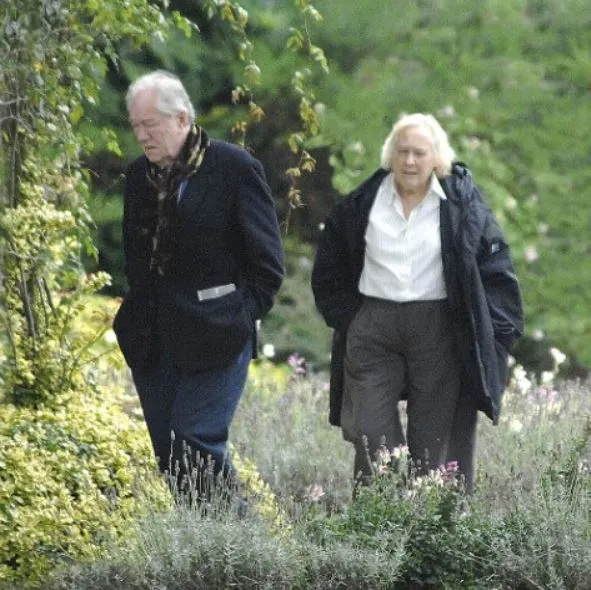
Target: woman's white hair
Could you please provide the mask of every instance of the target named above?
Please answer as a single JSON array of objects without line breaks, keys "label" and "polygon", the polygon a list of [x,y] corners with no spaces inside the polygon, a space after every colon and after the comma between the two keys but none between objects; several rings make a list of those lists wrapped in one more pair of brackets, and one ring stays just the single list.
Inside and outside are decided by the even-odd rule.
[{"label": "woman's white hair", "polygon": [[179,78],[171,73],[164,70],[156,70],[156,71],[146,74],[137,79],[130,85],[125,98],[128,112],[138,92],[154,88],[156,92],[156,107],[162,114],[169,115],[176,115],[182,112],[187,113],[190,126],[193,124],[195,117],[195,110],[187,92]]},{"label": "woman's white hair", "polygon": [[417,113],[407,114],[403,113],[398,120],[393,126],[383,145],[381,153],[381,167],[387,170],[391,170],[392,168],[398,137],[401,130],[413,126],[417,126],[426,130],[429,134],[436,159],[436,165],[434,170],[437,177],[442,178],[451,172],[452,163],[456,157],[454,151],[450,145],[447,133],[443,129],[437,120],[430,114]]}]

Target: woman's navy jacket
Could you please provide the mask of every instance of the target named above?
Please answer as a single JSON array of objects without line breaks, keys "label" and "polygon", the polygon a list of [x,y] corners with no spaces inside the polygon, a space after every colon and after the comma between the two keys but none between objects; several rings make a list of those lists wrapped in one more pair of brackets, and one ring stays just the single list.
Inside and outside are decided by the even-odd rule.
[{"label": "woman's navy jacket", "polygon": [[[506,386],[508,351],[515,339],[523,333],[523,312],[520,292],[508,245],[493,215],[473,181],[471,173],[464,164],[454,163],[451,175],[439,180],[448,198],[440,202],[440,223],[443,269],[456,345],[463,369],[463,390],[477,399],[479,408],[496,423],[499,416],[502,396]],[[380,169],[335,206],[327,218],[319,240],[312,276],[312,287],[317,307],[328,325],[334,329],[331,365],[330,423],[339,426],[343,381],[343,367],[347,328],[360,307],[363,299],[358,287],[365,256],[365,234],[371,209],[382,181],[389,172]]]},{"label": "woman's navy jacket", "polygon": [[[256,337],[255,322],[269,311],[283,278],[283,251],[275,207],[261,164],[241,148],[223,141],[211,140],[201,166],[185,187],[177,209],[176,250],[170,271],[162,278],[149,271],[150,237],[142,227],[142,203],[147,192],[146,159],[143,155],[132,163],[127,171],[124,207],[123,234],[126,273],[129,289],[115,318],[114,328],[125,359],[134,372],[148,369],[158,351],[165,351],[168,358],[182,371],[193,372],[227,364],[243,350],[249,338]],[[222,286],[221,295],[200,300],[200,292]]]}]

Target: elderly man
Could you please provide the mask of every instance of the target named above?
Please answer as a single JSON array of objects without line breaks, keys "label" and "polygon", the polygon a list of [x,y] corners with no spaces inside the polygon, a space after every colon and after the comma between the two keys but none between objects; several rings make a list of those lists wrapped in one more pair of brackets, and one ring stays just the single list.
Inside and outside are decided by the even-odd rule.
[{"label": "elderly man", "polygon": [[120,347],[133,375],[160,470],[176,475],[170,481],[185,487],[192,481],[191,491],[203,492],[204,473],[233,475],[226,448],[230,425],[242,393],[250,360],[256,349],[256,321],[268,312],[283,279],[283,253],[275,206],[261,164],[240,147],[211,138],[194,122],[195,110],[180,80],[166,71],[156,71],[138,79],[130,85],[126,98],[130,123],[144,152],[126,171],[123,229],[125,268],[129,289],[115,318],[114,327]]}]

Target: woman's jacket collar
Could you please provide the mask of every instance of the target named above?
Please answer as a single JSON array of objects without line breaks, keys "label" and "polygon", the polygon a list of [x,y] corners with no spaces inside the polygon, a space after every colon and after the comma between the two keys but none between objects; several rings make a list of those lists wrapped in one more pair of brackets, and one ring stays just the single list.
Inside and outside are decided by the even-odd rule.
[{"label": "woman's jacket collar", "polygon": [[[452,164],[451,174],[439,180],[448,198],[465,201],[472,199],[474,186],[472,173],[466,164],[458,161]],[[368,194],[376,194],[381,182],[391,171],[379,167],[372,175],[350,193],[350,198],[354,200]]]},{"label": "woman's jacket collar", "polygon": [[464,202],[472,200],[474,193],[474,184],[472,174],[466,164],[459,162],[452,162],[452,167],[451,174],[440,180],[441,184],[447,195],[452,200],[460,200]]}]

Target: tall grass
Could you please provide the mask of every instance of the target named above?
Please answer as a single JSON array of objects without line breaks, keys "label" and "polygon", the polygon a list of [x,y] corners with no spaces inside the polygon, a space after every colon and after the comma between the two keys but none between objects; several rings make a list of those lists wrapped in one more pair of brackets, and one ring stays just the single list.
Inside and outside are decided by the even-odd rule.
[{"label": "tall grass", "polygon": [[514,380],[506,396],[502,421],[495,428],[484,417],[479,424],[478,476],[475,494],[467,500],[456,483],[436,472],[420,484],[394,473],[380,479],[352,503],[352,449],[327,422],[328,394],[326,376],[309,374],[305,361],[294,356],[290,366],[277,367],[264,360],[252,367],[249,383],[231,433],[233,448],[242,459],[250,459],[269,488],[262,493],[272,497],[282,517],[279,524],[257,509],[257,498],[251,498],[251,509],[245,518],[230,511],[218,516],[184,508],[154,515],[139,524],[133,541],[112,551],[94,564],[80,564],[58,574],[45,586],[52,590],[162,589],[173,590],[233,588],[306,589],[458,588],[501,589],[590,590],[591,584],[591,401],[589,383],[525,384]]}]

